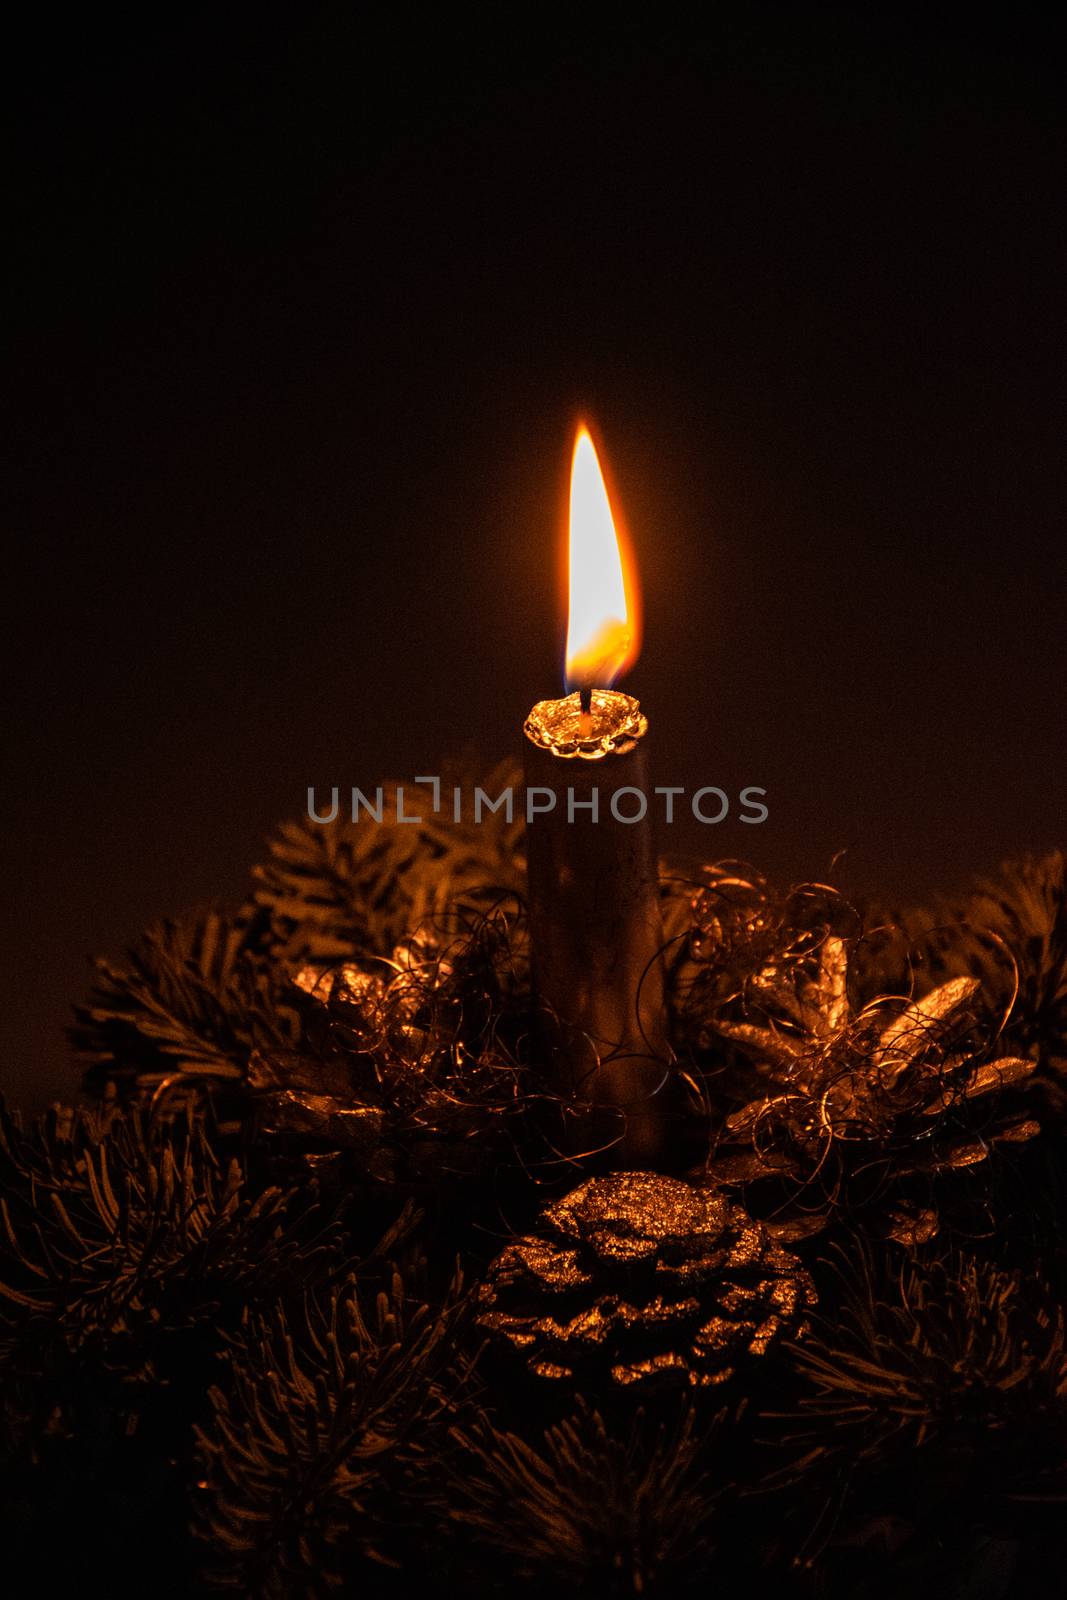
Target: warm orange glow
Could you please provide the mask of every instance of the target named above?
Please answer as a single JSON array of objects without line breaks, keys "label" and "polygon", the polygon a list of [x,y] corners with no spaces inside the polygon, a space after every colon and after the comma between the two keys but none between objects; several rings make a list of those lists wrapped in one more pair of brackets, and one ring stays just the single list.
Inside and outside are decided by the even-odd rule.
[{"label": "warm orange glow", "polygon": [[616,530],[609,498],[593,441],[585,425],[578,428],[572,463],[569,517],[569,601],[566,652],[566,674],[569,685],[582,688],[609,688],[617,676],[635,660],[639,649],[636,577]]}]

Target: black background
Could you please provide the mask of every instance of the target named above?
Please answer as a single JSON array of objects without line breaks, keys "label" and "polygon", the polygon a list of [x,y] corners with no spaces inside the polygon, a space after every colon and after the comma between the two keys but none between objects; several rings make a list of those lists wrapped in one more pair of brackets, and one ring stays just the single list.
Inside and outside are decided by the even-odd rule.
[{"label": "black background", "polygon": [[11,352],[8,733],[4,1080],[27,1102],[70,1087],[62,1031],[94,951],[116,953],[150,920],[211,896],[239,897],[271,825],[302,810],[307,786],[411,776],[466,745],[489,761],[517,746],[524,711],[560,686],[555,538],[574,415],[586,407],[600,425],[642,567],[645,653],[626,683],[653,717],[658,782],[768,788],[770,822],[663,836],[670,853],[745,854],[780,876],[825,876],[837,851],[846,888],[905,897],[956,885],[1006,856],[1063,842],[1063,131],[1061,43],[1023,13],[931,25],[937,9],[709,8],[699,33],[519,8],[487,15],[295,11],[287,26],[97,21],[29,43],[11,57],[14,171],[7,204]]}]

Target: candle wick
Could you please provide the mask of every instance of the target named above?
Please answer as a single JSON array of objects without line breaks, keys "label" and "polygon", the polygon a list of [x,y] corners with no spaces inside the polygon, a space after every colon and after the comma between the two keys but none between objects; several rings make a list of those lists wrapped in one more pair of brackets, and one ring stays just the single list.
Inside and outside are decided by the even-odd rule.
[{"label": "candle wick", "polygon": [[585,739],[592,738],[593,726],[591,712],[592,687],[581,687],[579,691],[580,714],[579,719],[579,737]]}]

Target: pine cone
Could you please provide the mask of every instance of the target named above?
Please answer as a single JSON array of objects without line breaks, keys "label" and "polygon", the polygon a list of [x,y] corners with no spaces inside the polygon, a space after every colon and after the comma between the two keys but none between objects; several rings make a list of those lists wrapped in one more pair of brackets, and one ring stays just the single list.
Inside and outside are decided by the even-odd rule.
[{"label": "pine cone", "polygon": [[[698,886],[687,893],[680,957],[672,969],[672,1007],[681,1039],[701,1050],[715,1043],[712,1020],[721,1007],[749,991],[755,973],[770,973],[798,963],[820,947],[829,933],[854,930],[857,921],[854,909],[831,887],[817,883],[803,883],[779,894],[761,874],[741,863],[727,861],[703,867]],[[670,915],[667,923],[675,931]]]},{"label": "pine cone", "polygon": [[[852,1171],[864,1171],[884,1191],[886,1176],[899,1179],[970,1166],[984,1160],[995,1143],[1026,1141],[1039,1131],[1038,1123],[999,1095],[1027,1081],[1036,1064],[1018,1057],[980,1061],[968,1039],[971,1021],[968,1009],[980,986],[978,978],[958,977],[901,1009],[881,1001],[852,1016],[848,993],[848,945],[835,935],[824,940],[813,972],[802,970],[798,978],[770,965],[757,975],[752,987],[765,1003],[771,1024],[719,1021],[718,1032],[740,1046],[770,1090],[727,1116],[712,1172],[721,1182],[794,1181],[804,1187],[818,1172],[831,1196]],[[898,1204],[887,1196],[884,1232],[907,1243],[931,1237],[938,1227],[935,1210]],[[799,1237],[823,1226],[831,1211],[807,1188],[801,1209],[776,1209],[778,1237]],[[981,1123],[963,1113],[980,1097],[987,1108]]]},{"label": "pine cone", "polygon": [[622,1388],[639,1390],[657,1385],[708,1386],[723,1383],[746,1358],[763,1354],[784,1335],[800,1332],[804,1310],[815,1303],[814,1285],[795,1257],[773,1244],[765,1230],[715,1188],[700,1189],[661,1175],[639,1172],[591,1178],[543,1213],[538,1231],[509,1245],[493,1264],[481,1293],[480,1326],[521,1352],[534,1376],[585,1383],[607,1378]]},{"label": "pine cone", "polygon": [[1004,1020],[1004,1037],[1019,1054],[1032,1056],[1038,1064],[1038,1076],[1059,1117],[1067,1110],[1067,852],[1061,851],[1005,864],[994,878],[980,880],[970,896],[940,898],[931,906],[894,914],[900,935],[875,953],[875,972],[881,982],[898,982],[907,962],[918,959],[927,977],[942,980],[964,973],[981,977],[983,1003],[991,1015]]},{"label": "pine cone", "polygon": [[486,979],[482,969],[494,932],[487,921],[477,933],[445,950],[430,934],[415,935],[395,947],[391,959],[368,970],[351,962],[332,968],[304,966],[292,981],[293,1002],[303,1017],[305,1044],[301,1051],[253,1054],[248,1081],[257,1099],[259,1132],[281,1153],[324,1176],[419,1179],[442,1171],[465,1172],[484,1164],[486,1143],[502,1133],[510,1115],[520,1108],[517,1067],[486,1021]]}]

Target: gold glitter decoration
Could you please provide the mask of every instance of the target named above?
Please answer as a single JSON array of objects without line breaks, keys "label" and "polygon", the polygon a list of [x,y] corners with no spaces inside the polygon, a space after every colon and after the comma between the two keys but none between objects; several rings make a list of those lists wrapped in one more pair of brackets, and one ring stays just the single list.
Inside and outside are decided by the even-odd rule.
[{"label": "gold glitter decoration", "polygon": [[598,1376],[628,1389],[665,1385],[710,1386],[726,1382],[745,1358],[762,1355],[782,1337],[802,1331],[804,1312],[815,1303],[814,1286],[795,1256],[773,1243],[766,1231],[720,1191],[648,1172],[625,1172],[590,1179],[543,1213],[538,1233],[514,1241],[494,1262],[481,1292],[480,1326],[521,1352],[535,1376],[595,1383]]},{"label": "gold glitter decoration", "polygon": [[[718,1032],[734,1042],[755,1064],[762,1093],[726,1117],[711,1170],[720,1183],[745,1184],[792,1179],[802,1186],[817,1173],[828,1197],[822,1206],[814,1183],[805,1188],[796,1211],[771,1191],[777,1238],[804,1237],[825,1224],[832,1210],[833,1190],[852,1163],[862,1171],[892,1153],[896,1178],[922,1177],[983,1162],[996,1144],[1026,1142],[1040,1126],[1023,1105],[999,1102],[1000,1092],[1025,1087],[1037,1063],[1018,1057],[977,1060],[968,1037],[973,1020],[969,1009],[980,988],[979,980],[960,975],[901,1008],[890,1001],[876,1001],[854,1014],[848,991],[849,944],[833,934],[791,970],[768,964],[754,976],[748,992],[766,1016],[766,1025],[730,1020],[717,1023]],[[928,1206],[892,1200],[878,1229],[901,1243],[915,1245],[937,1233],[938,1217]],[[979,1137],[959,1113],[978,1098],[988,1106]]]},{"label": "gold glitter decoration", "polygon": [[542,701],[534,705],[525,723],[524,732],[533,744],[560,758],[569,759],[599,760],[611,755],[624,755],[633,749],[648,730],[647,720],[641,712],[639,701],[618,691],[594,689],[592,693],[589,713],[582,713],[578,692],[560,699]]},{"label": "gold glitter decoration", "polygon": [[[425,929],[395,944],[388,958],[375,958],[371,969],[351,961],[326,967],[308,962],[293,973],[287,998],[301,1018],[301,1047],[252,1051],[248,1069],[258,1135],[287,1174],[331,1167],[353,1180],[466,1174],[476,1170],[488,1144],[509,1138],[504,1125],[522,1102],[516,1091],[517,1069],[512,1058],[494,1048],[485,1031],[485,992],[479,988],[468,1002],[472,974],[485,983],[486,924],[471,936],[443,941]],[[456,961],[470,964],[457,973]]]}]

